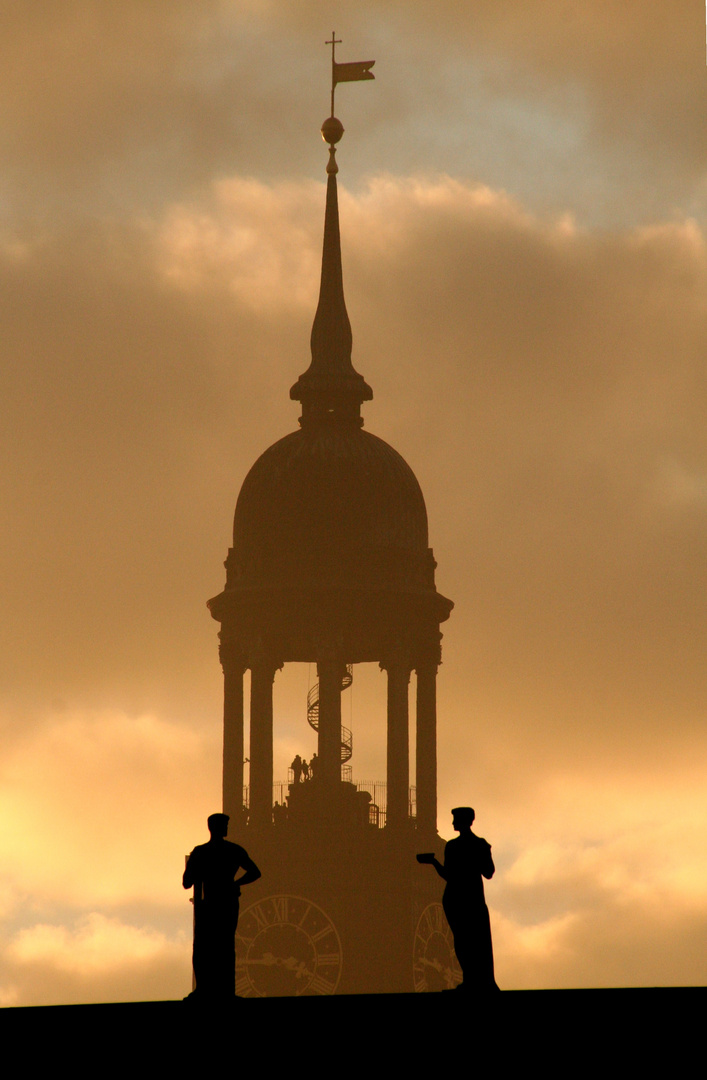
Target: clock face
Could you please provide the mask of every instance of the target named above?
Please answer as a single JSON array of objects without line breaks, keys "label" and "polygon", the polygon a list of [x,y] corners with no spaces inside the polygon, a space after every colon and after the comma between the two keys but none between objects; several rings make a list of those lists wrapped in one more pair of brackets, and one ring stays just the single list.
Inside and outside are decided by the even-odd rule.
[{"label": "clock face", "polygon": [[329,995],[334,993],[340,980],[342,967],[342,950],[339,936],[331,920],[319,906],[304,898],[280,894],[267,897],[251,905],[240,914],[236,936],[236,995],[243,997]]},{"label": "clock face", "polygon": [[414,939],[413,952],[413,972],[414,988],[416,992],[430,992],[454,989],[462,980],[462,974],[453,948],[453,937],[441,903],[431,903],[423,911],[418,921]]}]

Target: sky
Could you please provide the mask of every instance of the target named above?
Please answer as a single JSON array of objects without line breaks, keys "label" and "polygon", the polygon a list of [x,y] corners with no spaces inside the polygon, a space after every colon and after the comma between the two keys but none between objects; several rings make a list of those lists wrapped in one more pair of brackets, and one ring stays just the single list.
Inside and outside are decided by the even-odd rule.
[{"label": "sky", "polygon": [[[375,59],[375,81],[338,87],[336,111],[347,130],[337,152],[345,290],[354,336],[354,363],[375,391],[364,410],[365,428],[392,444],[415,470],[426,499],[440,591],[456,603],[444,635],[439,682],[439,831],[451,838],[450,806],[473,804],[477,831],[491,842],[498,872],[486,888],[501,988],[704,985],[707,948],[705,591],[707,584],[707,79],[704,6],[697,0],[436,0],[297,0],[36,0],[0,5],[0,311],[2,428],[0,722],[0,1005],[179,998],[190,990],[191,909],[180,883],[184,854],[205,838],[205,816],[219,807],[222,677],[207,599],[221,592],[235,500],[247,470],[268,445],[296,428],[299,411],[287,391],[309,362],[309,333],[317,299],[327,153],[318,130],[329,109],[329,37],[336,28],[340,61]],[[384,676],[366,664],[343,699],[344,722],[355,731],[354,777],[384,778]],[[276,678],[276,778],[284,780],[291,757],[316,749],[305,719],[310,670],[293,665]]]}]

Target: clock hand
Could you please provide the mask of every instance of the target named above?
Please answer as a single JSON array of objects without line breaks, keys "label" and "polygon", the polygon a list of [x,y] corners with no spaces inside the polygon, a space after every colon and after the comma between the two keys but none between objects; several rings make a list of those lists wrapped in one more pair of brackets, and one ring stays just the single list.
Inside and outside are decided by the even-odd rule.
[{"label": "clock hand", "polygon": [[296,971],[296,977],[299,978],[306,976],[313,979],[313,973],[308,970],[304,962],[298,960],[292,956],[286,958],[280,957],[276,957],[271,953],[263,953],[262,959],[248,958],[245,961],[246,966],[284,967],[289,970]]},{"label": "clock hand", "polygon": [[440,960],[430,960],[423,956],[418,962],[422,966],[427,965],[425,966],[431,967],[438,972],[442,972],[442,966]]},{"label": "clock hand", "polygon": [[294,957],[291,956],[286,959],[282,958],[280,961],[281,965],[289,970],[296,971],[296,977],[299,979],[305,975],[311,978],[314,974],[309,972],[304,961],[299,961]]},{"label": "clock hand", "polygon": [[425,957],[421,957],[418,961],[420,966],[427,966],[432,968],[443,977],[449,988],[456,984],[457,979],[452,969],[448,966],[443,966],[439,960],[430,960]]}]

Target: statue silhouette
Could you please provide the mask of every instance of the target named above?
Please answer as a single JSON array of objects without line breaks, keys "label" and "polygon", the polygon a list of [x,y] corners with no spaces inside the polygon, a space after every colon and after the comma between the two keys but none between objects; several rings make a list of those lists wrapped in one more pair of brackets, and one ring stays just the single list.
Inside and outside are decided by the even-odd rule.
[{"label": "statue silhouette", "polygon": [[[206,1000],[233,998],[235,994],[235,935],[239,912],[240,886],[254,882],[261,877],[261,872],[242,847],[226,840],[229,816],[219,813],[210,816],[207,823],[210,833],[210,842],[195,847],[188,858],[183,878],[183,888],[194,887],[194,922],[193,965],[196,987],[192,996]],[[246,871],[237,880],[235,876],[240,869]]]},{"label": "statue silhouette", "polygon": [[499,989],[495,982],[492,942],[488,909],[485,902],[482,877],[490,879],[495,871],[490,845],[470,830],[476,814],[471,807],[459,807],[452,810],[454,828],[460,836],[446,843],[443,866],[431,852],[416,856],[419,862],[433,865],[438,874],[447,882],[442,903],[454,940],[454,947],[464,980],[456,989],[468,992],[485,992]]}]

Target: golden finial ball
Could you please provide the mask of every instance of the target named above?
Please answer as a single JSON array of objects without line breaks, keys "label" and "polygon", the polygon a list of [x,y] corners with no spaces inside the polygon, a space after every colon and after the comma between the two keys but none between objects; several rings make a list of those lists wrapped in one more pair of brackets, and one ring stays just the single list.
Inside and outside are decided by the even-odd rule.
[{"label": "golden finial ball", "polygon": [[323,140],[331,145],[338,143],[344,132],[344,128],[342,124],[336,117],[330,116],[324,122],[321,128],[321,132]]}]

